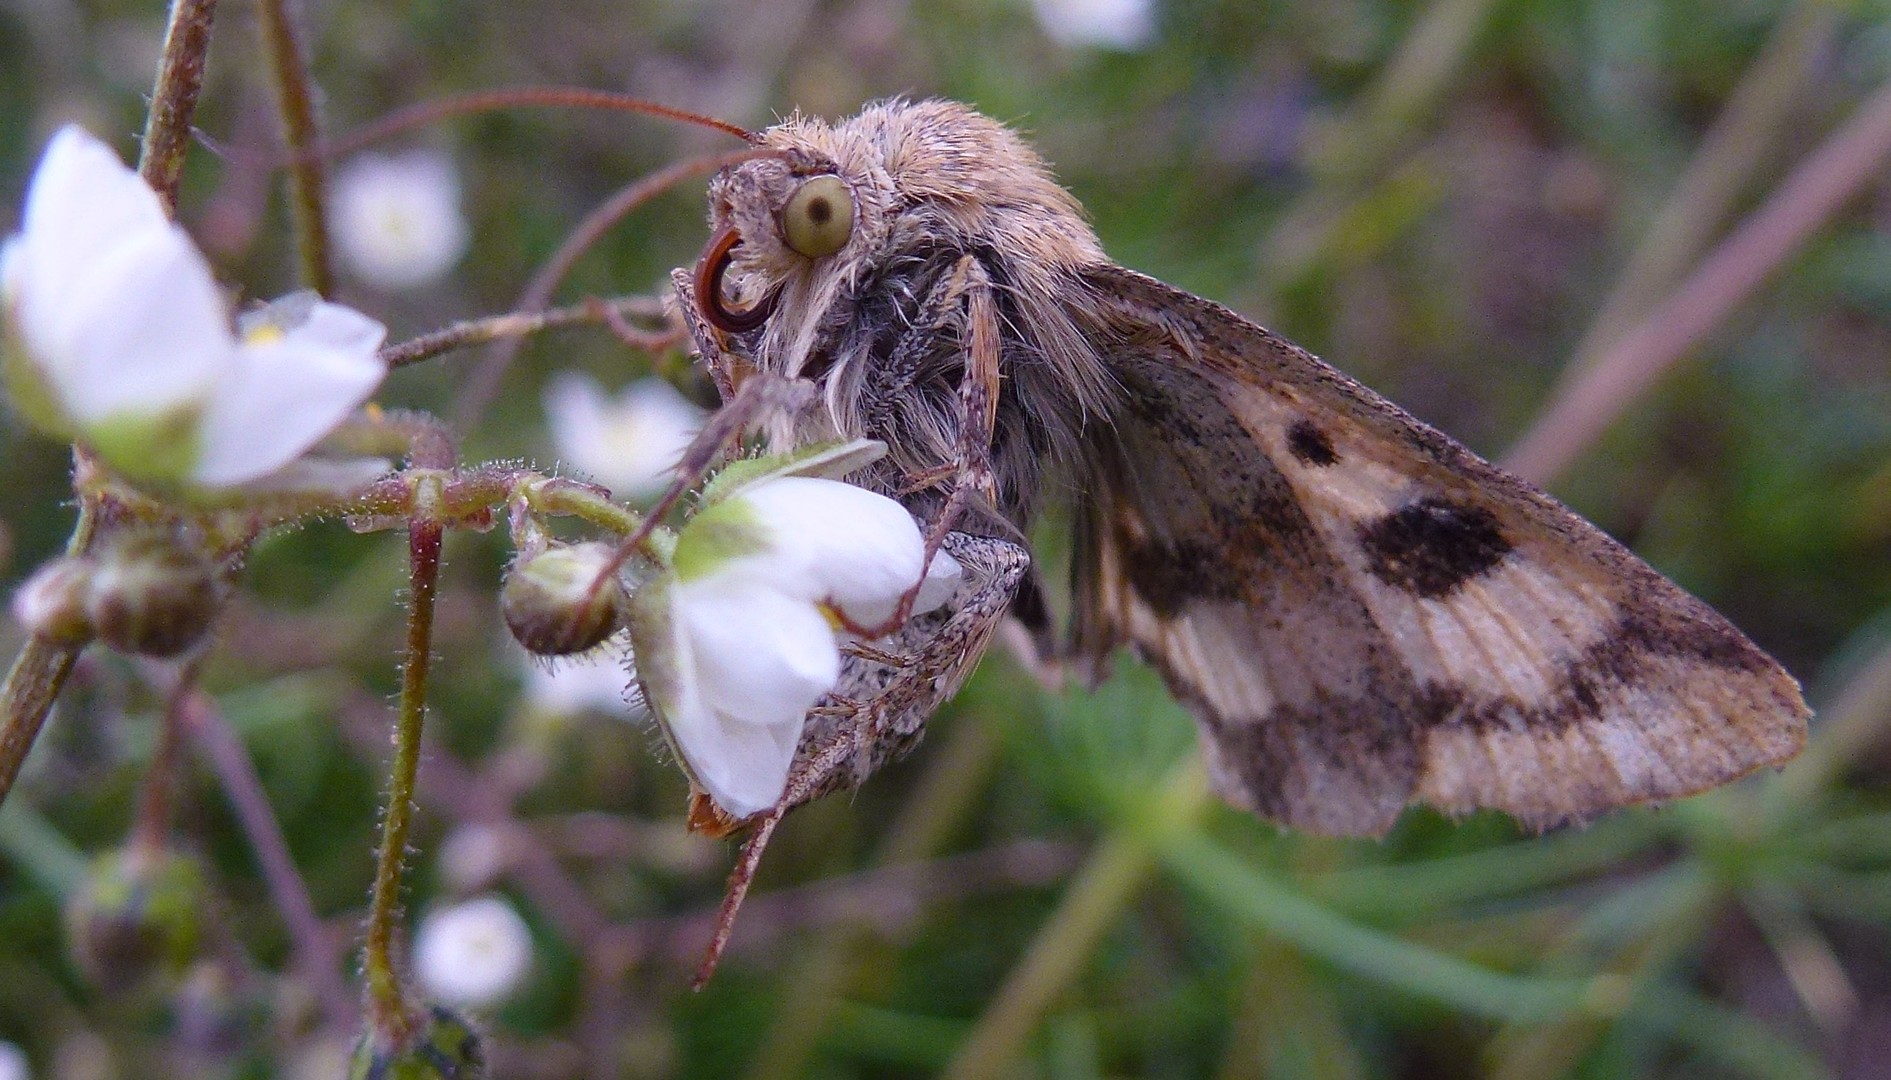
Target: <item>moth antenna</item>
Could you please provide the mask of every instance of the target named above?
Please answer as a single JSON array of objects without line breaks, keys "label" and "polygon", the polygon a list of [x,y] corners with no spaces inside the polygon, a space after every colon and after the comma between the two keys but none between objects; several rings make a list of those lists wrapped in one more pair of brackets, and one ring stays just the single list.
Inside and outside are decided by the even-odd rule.
[{"label": "moth antenna", "polygon": [[[347,134],[305,152],[305,157],[328,159],[344,156],[382,139],[446,119],[506,109],[525,108],[575,108],[638,113],[701,126],[727,134],[753,144],[757,134],[735,124],[695,112],[615,92],[574,87],[528,86],[468,92],[406,106]],[[271,164],[288,165],[303,159],[290,155]]]}]

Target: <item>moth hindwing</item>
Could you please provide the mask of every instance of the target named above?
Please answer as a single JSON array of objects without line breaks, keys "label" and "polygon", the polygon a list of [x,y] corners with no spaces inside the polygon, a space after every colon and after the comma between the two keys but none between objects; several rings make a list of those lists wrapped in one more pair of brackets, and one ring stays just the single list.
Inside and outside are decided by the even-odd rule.
[{"label": "moth hindwing", "polygon": [[[968,670],[1007,608],[1044,645],[1049,613],[1021,546],[1049,489],[1067,492],[1076,526],[1070,650],[1096,668],[1121,643],[1148,657],[1199,721],[1217,787],[1230,799],[1276,821],[1324,833],[1380,833],[1414,800],[1455,812],[1494,806],[1539,829],[1629,802],[1675,798],[1790,758],[1803,742],[1807,712],[1792,678],[1721,617],[1544,493],[1494,467],[1300,349],[1220,307],[1109,263],[1075,203],[1023,141],[1005,127],[955,103],[885,101],[838,125],[798,116],[754,136],[758,156],[724,170],[711,185],[713,238],[696,273],[676,275],[683,312],[703,359],[725,391],[746,368],[818,384],[821,401],[776,433],[793,444],[876,438],[889,450],[860,480],[906,503],[936,549],[953,536],[992,545],[991,588],[916,631],[902,631],[911,674],[881,677],[851,658],[841,683],[860,698],[830,701],[808,724],[789,802],[852,782],[915,741],[924,715]],[[797,220],[808,205],[821,206],[819,222]]]}]

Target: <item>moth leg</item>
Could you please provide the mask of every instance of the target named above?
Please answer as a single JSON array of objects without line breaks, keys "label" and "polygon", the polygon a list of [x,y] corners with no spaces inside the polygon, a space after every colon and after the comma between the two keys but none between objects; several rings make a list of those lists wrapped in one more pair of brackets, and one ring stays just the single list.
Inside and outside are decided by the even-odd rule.
[{"label": "moth leg", "polygon": [[[921,579],[905,592],[890,619],[876,627],[847,627],[866,638],[881,638],[905,624],[933,561],[975,497],[981,497],[989,504],[997,502],[991,447],[995,431],[1000,380],[1001,339],[997,308],[990,276],[975,256],[962,256],[943,285],[926,300],[925,310],[934,314],[941,325],[959,322],[964,371],[958,389],[960,413],[953,461],[908,477],[908,493],[951,479],[952,487],[926,532]],[[924,343],[937,329],[910,330],[895,349],[892,360],[897,363],[903,353]]]},{"label": "moth leg", "polygon": [[885,648],[874,647],[880,658],[846,656],[839,683],[810,714],[789,779],[786,797],[791,807],[844,787],[851,787],[918,744],[927,717],[958,690],[984,652],[1032,563],[1028,549],[1011,541],[954,532],[947,536],[942,547],[963,565],[971,584],[952,605],[913,619]]}]

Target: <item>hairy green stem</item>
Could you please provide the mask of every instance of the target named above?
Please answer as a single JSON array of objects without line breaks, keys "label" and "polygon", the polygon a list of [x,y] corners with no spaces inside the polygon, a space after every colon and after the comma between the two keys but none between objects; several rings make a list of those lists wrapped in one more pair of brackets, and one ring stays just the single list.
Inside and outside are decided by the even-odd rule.
[{"label": "hairy green stem", "polygon": [[333,276],[329,248],[325,197],[326,161],[316,150],[320,141],[318,106],[293,0],[258,0],[260,23],[275,85],[283,137],[290,152],[290,198],[297,251],[304,285],[325,296],[332,294]]},{"label": "hairy green stem", "polygon": [[393,760],[370,909],[364,955],[368,1015],[374,1035],[383,1046],[399,1046],[412,1034],[419,1019],[418,1009],[409,1002],[396,964],[396,950],[406,845],[412,817],[424,721],[433,621],[443,529],[433,512],[439,491],[417,491],[413,522],[410,527],[410,613]]}]

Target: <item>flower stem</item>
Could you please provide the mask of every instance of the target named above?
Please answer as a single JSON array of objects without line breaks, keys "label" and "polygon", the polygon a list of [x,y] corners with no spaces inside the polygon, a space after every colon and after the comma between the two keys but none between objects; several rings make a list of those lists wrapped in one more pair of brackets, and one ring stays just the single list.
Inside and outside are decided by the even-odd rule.
[{"label": "flower stem", "polygon": [[302,279],[305,286],[325,296],[332,294],[333,276],[329,253],[325,198],[326,164],[324,157],[314,151],[320,144],[320,129],[317,102],[293,0],[262,0],[258,5],[262,32],[271,63],[284,139],[290,152],[290,201]]},{"label": "flower stem", "polygon": [[[29,638],[17,656],[0,691],[0,805],[4,804],[23,764],[82,649],[84,644],[58,643],[36,635]],[[66,550],[69,555],[83,554],[90,546],[100,517],[96,497],[81,498],[80,512]]]},{"label": "flower stem", "polygon": [[139,169],[145,182],[157,193],[168,213],[175,214],[177,193],[185,155],[190,143],[192,118],[202,86],[207,52],[217,0],[175,0],[171,8],[159,69],[147,117]]},{"label": "flower stem", "polygon": [[437,488],[418,492],[410,532],[410,615],[393,761],[371,901],[364,960],[367,983],[367,1008],[374,1035],[384,1046],[400,1045],[413,1031],[419,1019],[417,1009],[409,1004],[396,967],[395,956],[405,852],[411,823],[425,713],[425,702],[443,528],[434,511],[439,495]]},{"label": "flower stem", "polygon": [[[191,120],[200,91],[216,0],[176,0],[171,9],[141,149],[140,174],[158,195],[168,212],[174,213],[178,183],[191,132]],[[0,691],[0,805],[4,802],[54,702],[75,664],[83,645],[55,643],[36,636],[29,639],[16,658]],[[80,554],[89,548],[97,523],[96,498],[84,497],[67,553]]]},{"label": "flower stem", "polygon": [[155,854],[167,849],[185,730],[184,710],[188,698],[194,690],[201,661],[200,655],[184,663],[175,683],[165,688],[165,706],[160,716],[157,741],[143,781],[132,839],[132,847],[142,853]]}]

